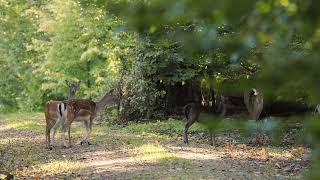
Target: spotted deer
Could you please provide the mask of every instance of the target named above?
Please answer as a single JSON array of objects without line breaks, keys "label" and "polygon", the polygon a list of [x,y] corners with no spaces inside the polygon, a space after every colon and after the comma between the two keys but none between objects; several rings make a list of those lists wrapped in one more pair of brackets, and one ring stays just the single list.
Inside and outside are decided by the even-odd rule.
[{"label": "spotted deer", "polygon": [[[62,133],[62,137],[63,143],[65,147],[70,147],[71,143],[70,129],[71,125],[74,121],[78,121],[83,122],[86,130],[86,134],[84,138],[80,144],[86,144],[90,145],[89,141],[92,128],[93,121],[96,117],[98,112],[102,110],[106,105],[113,104],[117,102],[118,98],[113,89],[104,95],[104,96],[100,101],[96,102],[86,99],[70,99],[62,102],[58,105],[57,112],[58,120],[55,124],[51,133],[51,142],[50,147],[54,147],[54,139],[57,128],[61,128]],[[66,143],[65,136],[65,131],[68,130],[68,143]]]},{"label": "spotted deer", "polygon": [[[55,124],[58,118],[57,110],[58,106],[58,104],[62,102],[63,101],[48,101],[46,104],[44,109],[46,122],[46,130],[45,135],[46,133],[46,145],[49,149],[50,141],[50,132],[53,127]],[[69,91],[68,99],[74,99],[75,97],[75,95],[80,85],[81,81],[75,82],[69,82],[67,79],[65,82],[68,87]],[[68,133],[70,133],[69,131]]]}]

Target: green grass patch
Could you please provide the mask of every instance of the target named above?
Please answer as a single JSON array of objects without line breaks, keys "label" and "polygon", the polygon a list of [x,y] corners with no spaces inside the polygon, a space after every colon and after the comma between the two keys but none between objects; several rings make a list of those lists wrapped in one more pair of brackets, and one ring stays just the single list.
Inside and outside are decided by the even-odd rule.
[{"label": "green grass patch", "polygon": [[[141,134],[150,133],[161,135],[172,135],[177,134],[182,135],[184,130],[185,122],[181,120],[169,119],[170,120],[162,121],[150,122],[142,123],[130,122],[124,129],[130,132],[135,133]],[[195,123],[189,130],[189,132],[201,132],[206,131],[206,127],[198,123]]]},{"label": "green grass patch", "polygon": [[146,161],[153,162],[157,163],[163,159],[167,158],[171,158],[176,157],[175,154],[169,153],[167,151],[162,145],[153,143],[146,143],[148,144],[144,144],[132,150],[135,154],[139,154],[138,155],[136,158],[136,159]]},{"label": "green grass patch", "polygon": [[[182,136],[184,132],[185,126],[185,121],[173,119],[171,119],[164,121],[154,121],[142,123],[130,122],[124,129],[130,133],[133,133],[152,138],[164,138],[168,139],[174,136]],[[219,119],[219,117],[215,117],[212,121],[217,124],[207,123],[200,123],[196,122],[189,128],[188,132],[192,134],[193,133],[208,132],[209,127],[214,126],[214,130],[216,133],[238,129],[244,131],[245,123],[244,119],[239,118],[235,117]]]},{"label": "green grass patch", "polygon": [[10,114],[2,115],[0,119],[1,119],[1,124],[0,131],[3,131],[13,129],[21,131],[44,132],[44,128],[43,125],[44,117],[43,113],[17,113],[15,114]]},{"label": "green grass patch", "polygon": [[[46,174],[50,175],[59,174],[64,172],[68,172],[69,173],[74,172],[84,167],[83,166],[80,162],[78,162],[65,159],[63,160],[51,160],[47,163],[41,164],[39,164],[33,167],[33,171],[32,173]],[[31,172],[23,172],[23,174],[28,174]]]},{"label": "green grass patch", "polygon": [[165,166],[176,167],[180,167],[184,169],[190,168],[192,165],[192,161],[188,159],[185,159],[174,156],[170,157],[168,157],[160,159],[159,162],[161,165]]}]

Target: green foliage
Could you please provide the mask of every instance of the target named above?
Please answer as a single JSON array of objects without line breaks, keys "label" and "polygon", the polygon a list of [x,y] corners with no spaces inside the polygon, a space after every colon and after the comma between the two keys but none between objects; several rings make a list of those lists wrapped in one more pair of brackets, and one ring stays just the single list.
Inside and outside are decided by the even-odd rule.
[{"label": "green foliage", "polygon": [[[56,99],[61,100],[67,98],[67,89],[64,85],[64,80],[83,80],[77,96],[83,98],[98,98],[106,88],[113,86],[117,83],[122,91],[122,112],[129,117],[155,117],[160,108],[164,105],[165,87],[194,80],[207,89],[214,88],[217,92],[234,91],[241,92],[245,89],[255,87],[262,90],[264,95],[271,98],[305,102],[311,105],[318,103],[320,99],[319,90],[319,83],[320,32],[319,28],[320,14],[317,8],[320,4],[317,0],[241,0],[203,0],[199,1],[185,0],[174,1],[164,0],[137,1],[119,0],[98,0],[94,1],[82,0],[50,0],[32,1],[20,0],[8,1],[0,0],[0,89],[0,111],[40,111],[47,100]],[[314,142],[318,142],[318,123],[310,127]]]},{"label": "green foliage", "polygon": [[[66,1],[53,0],[55,1],[37,1],[36,3],[32,1],[14,1],[10,3],[3,1],[0,2],[1,15],[0,36],[0,60],[2,75],[0,78],[1,93],[0,98],[0,111],[14,111],[18,110],[27,111],[37,111],[42,110],[45,102],[52,99],[61,100],[67,98],[67,89],[64,83],[64,79],[75,80],[82,80],[82,84],[77,96],[83,98],[96,98],[100,97],[104,90],[114,82],[118,72],[119,56],[126,53],[124,49],[118,50],[118,36],[123,35],[115,30],[123,23],[119,19],[107,16],[102,9],[93,6],[89,6],[83,9],[77,1],[70,0]],[[130,41],[130,35],[122,37],[123,45]]]}]

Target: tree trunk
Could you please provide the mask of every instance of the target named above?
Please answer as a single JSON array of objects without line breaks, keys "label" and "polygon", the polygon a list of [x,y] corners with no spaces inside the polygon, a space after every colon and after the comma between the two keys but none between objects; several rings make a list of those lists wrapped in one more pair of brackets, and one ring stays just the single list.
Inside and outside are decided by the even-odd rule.
[{"label": "tree trunk", "polygon": [[118,85],[118,95],[119,97],[117,105],[117,122],[121,122],[122,121],[120,115],[120,111],[122,99],[122,90],[123,76],[124,76],[122,72],[120,78]]}]

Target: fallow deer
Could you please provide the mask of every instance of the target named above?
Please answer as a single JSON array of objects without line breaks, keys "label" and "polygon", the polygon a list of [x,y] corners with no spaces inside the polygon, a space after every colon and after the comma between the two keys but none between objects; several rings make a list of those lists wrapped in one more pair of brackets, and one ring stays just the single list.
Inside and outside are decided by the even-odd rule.
[{"label": "fallow deer", "polygon": [[262,112],[264,103],[263,98],[263,97],[262,93],[253,88],[254,89],[252,89],[244,94],[244,102],[247,108],[249,115],[249,117],[255,120],[259,119],[260,116]]},{"label": "fallow deer", "polygon": [[[57,111],[58,104],[62,102],[63,101],[50,101],[48,102],[47,102],[44,109],[46,122],[46,145],[49,149],[50,141],[50,132],[53,127],[55,124],[58,118]],[[76,91],[77,91],[80,85],[81,81],[75,82],[70,82],[66,80],[65,82],[68,87],[69,91],[68,99],[72,99],[75,98]],[[70,134],[70,130],[68,133]]]},{"label": "fallow deer", "polygon": [[54,144],[54,137],[57,129],[61,126],[63,140],[64,146],[69,147],[71,144],[71,138],[69,132],[68,135],[69,144],[65,144],[65,132],[67,128],[70,132],[70,125],[75,121],[82,121],[86,129],[86,133],[85,137],[81,142],[81,144],[86,144],[90,145],[89,140],[92,129],[92,124],[98,112],[102,110],[106,105],[115,103],[118,101],[118,97],[114,94],[114,90],[112,89],[104,95],[104,97],[100,101],[96,102],[91,100],[83,99],[72,99],[64,101],[60,103],[57,109],[57,115],[60,117],[54,126],[51,136],[51,146],[55,145]]},{"label": "fallow deer", "polygon": [[[208,107],[204,107],[199,104],[195,103],[188,103],[188,104],[184,106],[184,114],[186,122],[185,124],[184,137],[184,143],[187,144],[189,143],[188,138],[188,130],[196,121],[201,122],[208,123],[210,136],[210,144],[211,146],[215,146],[215,136],[213,131],[216,126],[219,123],[215,122],[212,122],[212,113],[208,113]],[[217,96],[215,99],[216,102],[212,102],[215,103],[212,105],[215,110],[215,112],[219,112],[220,116],[224,116],[226,113],[226,100],[227,98],[221,95],[222,96]],[[209,104],[204,102],[204,99],[202,99],[202,104]]]},{"label": "fallow deer", "polygon": [[320,104],[317,104],[315,109],[314,113],[316,113],[320,114]]}]

